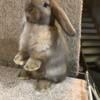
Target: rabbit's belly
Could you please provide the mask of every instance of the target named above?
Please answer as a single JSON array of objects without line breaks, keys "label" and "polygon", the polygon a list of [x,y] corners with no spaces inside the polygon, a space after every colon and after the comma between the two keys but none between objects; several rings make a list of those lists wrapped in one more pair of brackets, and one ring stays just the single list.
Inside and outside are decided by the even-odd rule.
[{"label": "rabbit's belly", "polygon": [[52,39],[51,32],[43,31],[39,32],[38,34],[34,35],[35,36],[31,38],[30,43],[31,44],[29,44],[31,48],[29,48],[38,52],[41,52],[46,51],[51,48],[52,44],[53,45],[52,41],[51,37]]},{"label": "rabbit's belly", "polygon": [[42,33],[44,34],[39,34],[39,36],[37,38],[37,43],[34,49],[37,51],[41,51],[39,52],[44,51],[45,51],[51,47],[52,43],[51,39],[51,35],[46,33]]}]

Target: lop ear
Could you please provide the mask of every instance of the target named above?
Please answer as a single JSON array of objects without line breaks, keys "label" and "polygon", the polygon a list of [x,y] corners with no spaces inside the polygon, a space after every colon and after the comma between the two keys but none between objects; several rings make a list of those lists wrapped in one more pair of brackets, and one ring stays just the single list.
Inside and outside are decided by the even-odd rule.
[{"label": "lop ear", "polygon": [[76,31],[72,24],[71,23],[67,15],[63,9],[63,8],[60,7],[58,0],[50,0],[50,6],[52,10],[53,15],[58,22],[62,28],[67,34],[71,36],[75,35]]}]

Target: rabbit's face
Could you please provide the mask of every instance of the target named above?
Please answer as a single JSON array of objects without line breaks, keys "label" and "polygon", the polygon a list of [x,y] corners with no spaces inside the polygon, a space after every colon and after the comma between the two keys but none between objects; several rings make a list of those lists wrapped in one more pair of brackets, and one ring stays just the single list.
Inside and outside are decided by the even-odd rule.
[{"label": "rabbit's face", "polygon": [[49,7],[48,3],[41,1],[39,2],[34,2],[36,3],[32,2],[26,6],[25,10],[26,18],[29,22],[39,24],[49,24],[50,23],[51,11],[50,7]]}]

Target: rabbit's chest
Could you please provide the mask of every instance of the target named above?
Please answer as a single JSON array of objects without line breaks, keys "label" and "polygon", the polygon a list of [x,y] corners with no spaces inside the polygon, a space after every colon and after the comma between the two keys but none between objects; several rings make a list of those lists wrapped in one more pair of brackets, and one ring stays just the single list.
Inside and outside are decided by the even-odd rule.
[{"label": "rabbit's chest", "polygon": [[49,27],[38,27],[36,30],[35,29],[33,34],[31,34],[30,46],[31,45],[30,47],[33,47],[30,49],[33,49],[39,52],[44,51],[45,51],[51,47],[53,43],[52,38],[53,38],[52,34],[53,34],[51,30],[50,31]]}]

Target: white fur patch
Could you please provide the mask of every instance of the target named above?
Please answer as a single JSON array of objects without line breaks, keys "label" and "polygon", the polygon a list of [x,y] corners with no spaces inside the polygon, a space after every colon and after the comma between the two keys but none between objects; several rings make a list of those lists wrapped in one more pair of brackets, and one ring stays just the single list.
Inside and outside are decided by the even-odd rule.
[{"label": "white fur patch", "polygon": [[37,51],[40,52],[45,51],[51,47],[52,43],[51,37],[51,33],[49,27],[47,26],[34,26],[34,29],[32,30],[33,32],[31,34],[30,47],[31,47]]}]

